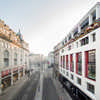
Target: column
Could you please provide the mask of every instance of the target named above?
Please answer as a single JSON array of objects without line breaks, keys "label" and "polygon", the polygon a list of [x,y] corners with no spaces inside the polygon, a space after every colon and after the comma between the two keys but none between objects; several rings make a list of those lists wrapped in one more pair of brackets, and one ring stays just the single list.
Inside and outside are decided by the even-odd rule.
[{"label": "column", "polygon": [[89,24],[90,26],[93,22],[92,19],[92,15],[90,13],[89,16]]},{"label": "column", "polygon": [[13,68],[11,68],[11,85],[13,85]]},{"label": "column", "polygon": [[82,55],[82,76],[85,77],[85,54],[83,50]]},{"label": "column", "polygon": [[74,64],[74,74],[76,71],[76,54],[74,52],[73,56]]},{"label": "column", "polygon": [[97,5],[96,8],[96,19],[100,18],[100,5]]}]

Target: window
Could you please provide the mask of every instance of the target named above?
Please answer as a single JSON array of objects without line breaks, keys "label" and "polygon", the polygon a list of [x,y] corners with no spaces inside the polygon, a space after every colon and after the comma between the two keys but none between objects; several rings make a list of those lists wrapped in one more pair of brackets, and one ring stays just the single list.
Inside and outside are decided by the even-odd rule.
[{"label": "window", "polygon": [[87,83],[87,90],[94,94],[95,92],[94,85],[93,85],[89,83]]},{"label": "window", "polygon": [[65,66],[65,56],[63,56],[63,69]]},{"label": "window", "polygon": [[71,54],[70,57],[70,69],[73,73],[74,71],[74,63],[73,54]]},{"label": "window", "polygon": [[62,55],[61,57],[61,68],[62,66]]},{"label": "window", "polygon": [[96,59],[95,54],[96,56],[96,51],[94,50],[90,50],[92,51],[88,51],[87,54],[87,77],[91,79],[95,80],[96,72]]},{"label": "window", "polygon": [[76,28],[73,33],[73,37],[74,36],[78,34],[78,28]]},{"label": "window", "polygon": [[68,45],[68,50],[71,50],[71,45]]},{"label": "window", "polygon": [[66,67],[67,71],[69,68],[68,56],[67,54],[66,56]]},{"label": "window", "polygon": [[76,42],[76,46],[78,49],[78,42]]},{"label": "window", "polygon": [[17,54],[15,52],[14,57],[14,65],[17,65]]},{"label": "window", "polygon": [[92,34],[93,42],[96,40],[96,34],[94,34],[96,33]]},{"label": "window", "polygon": [[82,74],[82,53],[80,52],[81,53],[77,53],[76,56],[76,70],[77,74],[83,75]]},{"label": "window", "polygon": [[74,78],[72,74],[71,73],[71,78],[73,81]]},{"label": "window", "polygon": [[89,41],[88,37],[83,38],[80,42],[81,42],[81,46],[85,45],[89,43]]},{"label": "window", "polygon": [[81,79],[79,78],[77,78],[77,82],[80,86],[81,84]]},{"label": "window", "polygon": [[4,52],[4,65],[5,67],[9,66],[9,53],[6,49]]},{"label": "window", "polygon": [[85,19],[81,25],[81,29],[84,30],[87,26],[88,28],[89,22],[89,18],[86,19],[86,21]]},{"label": "window", "polygon": [[95,10],[92,14],[92,17],[93,23],[96,19],[96,12]]},{"label": "window", "polygon": [[68,38],[69,41],[72,37],[71,36],[71,33]]},{"label": "window", "polygon": [[69,76],[69,73],[67,71],[66,75]]}]

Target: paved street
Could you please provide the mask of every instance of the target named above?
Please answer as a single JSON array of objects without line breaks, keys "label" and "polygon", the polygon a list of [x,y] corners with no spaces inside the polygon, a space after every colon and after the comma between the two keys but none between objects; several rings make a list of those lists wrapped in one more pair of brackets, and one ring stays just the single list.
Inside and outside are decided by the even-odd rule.
[{"label": "paved street", "polygon": [[38,84],[39,78],[39,73],[35,74],[34,74],[30,77],[29,82],[28,80],[20,90],[18,93],[18,94],[15,95],[17,96],[14,96],[13,100],[34,100],[35,96],[36,89]]},{"label": "paved street", "polygon": [[59,100],[59,98],[54,85],[51,79],[49,78],[44,78],[43,87],[43,96],[42,100]]}]

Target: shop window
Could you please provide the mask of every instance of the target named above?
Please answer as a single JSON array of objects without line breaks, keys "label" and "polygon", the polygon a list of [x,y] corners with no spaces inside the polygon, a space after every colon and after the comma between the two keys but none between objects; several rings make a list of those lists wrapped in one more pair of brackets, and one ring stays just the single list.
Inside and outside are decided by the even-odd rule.
[{"label": "shop window", "polygon": [[80,75],[82,75],[82,53],[80,52],[81,53],[77,53],[76,56],[76,73]]},{"label": "shop window", "polygon": [[9,53],[6,49],[4,52],[4,65],[5,67],[9,66]]},{"label": "shop window", "polygon": [[89,83],[87,83],[87,90],[92,93],[93,93],[94,95],[95,91],[94,85],[93,85]]},{"label": "shop window", "polygon": [[79,78],[77,78],[77,82],[80,86],[81,84],[81,79]]}]

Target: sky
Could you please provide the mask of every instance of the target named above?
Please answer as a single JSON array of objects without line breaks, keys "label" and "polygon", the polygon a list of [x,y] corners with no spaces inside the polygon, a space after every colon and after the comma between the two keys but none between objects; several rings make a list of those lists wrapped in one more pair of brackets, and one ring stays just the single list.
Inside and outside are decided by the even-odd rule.
[{"label": "sky", "polygon": [[97,1],[100,1],[100,0],[0,0],[0,19],[4,20],[5,23],[12,29],[16,32],[20,29],[25,41],[29,43],[29,49],[31,53],[38,53],[43,54],[46,56],[51,51],[53,51],[54,46],[58,44],[70,31],[78,22],[89,10]]}]

